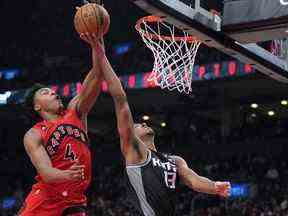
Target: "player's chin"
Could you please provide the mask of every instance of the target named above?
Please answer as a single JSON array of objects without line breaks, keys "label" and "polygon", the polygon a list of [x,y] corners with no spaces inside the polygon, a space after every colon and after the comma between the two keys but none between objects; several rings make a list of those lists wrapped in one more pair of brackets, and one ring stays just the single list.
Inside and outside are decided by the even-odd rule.
[{"label": "player's chin", "polygon": [[155,134],[155,133],[152,129],[148,131],[147,134],[147,135],[152,136],[156,135]]},{"label": "player's chin", "polygon": [[65,109],[65,107],[62,103],[61,106],[59,108],[60,112],[64,111]]},{"label": "player's chin", "polygon": [[63,104],[61,103],[62,104],[58,104],[56,108],[56,109],[58,113],[63,111],[65,109]]},{"label": "player's chin", "polygon": [[60,108],[64,107],[62,100],[57,100],[56,103]]}]

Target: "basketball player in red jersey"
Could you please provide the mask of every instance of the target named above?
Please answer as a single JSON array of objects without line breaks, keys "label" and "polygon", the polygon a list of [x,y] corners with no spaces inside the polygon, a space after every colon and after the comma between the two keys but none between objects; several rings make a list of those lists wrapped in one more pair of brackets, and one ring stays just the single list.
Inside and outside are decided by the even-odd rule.
[{"label": "basketball player in red jersey", "polygon": [[97,49],[91,44],[92,54],[93,66],[83,82],[81,92],[71,100],[66,109],[60,98],[52,89],[39,85],[34,86],[26,98],[26,106],[39,116],[42,120],[29,130],[24,137],[24,144],[26,151],[38,173],[36,177],[37,183],[33,185],[32,190],[26,199],[19,213],[20,216],[63,216],[65,215],[82,216],[86,215],[86,196],[83,194],[90,183],[91,177],[91,162],[90,151],[88,147],[87,128],[87,115],[94,104],[100,92],[100,85],[102,81],[102,75],[98,69]]}]

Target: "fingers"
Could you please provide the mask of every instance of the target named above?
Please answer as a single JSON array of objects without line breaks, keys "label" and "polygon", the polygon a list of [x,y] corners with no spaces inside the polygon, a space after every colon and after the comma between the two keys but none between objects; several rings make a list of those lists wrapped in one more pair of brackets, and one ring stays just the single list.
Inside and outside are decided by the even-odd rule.
[{"label": "fingers", "polygon": [[99,42],[99,37],[98,39],[95,33],[91,33],[85,32],[87,33],[82,33],[80,34],[80,38],[91,45],[93,47],[97,46]]},{"label": "fingers", "polygon": [[94,43],[94,38],[92,34],[87,32],[88,33],[85,33],[87,39],[88,37],[88,40],[92,43]]},{"label": "fingers", "polygon": [[225,198],[229,197],[230,195],[230,189],[227,188],[223,190],[220,194],[220,196],[224,197]]},{"label": "fingers", "polygon": [[98,39],[95,33],[91,33],[93,34],[90,34],[91,39],[96,43],[100,42],[99,41],[99,37]]},{"label": "fingers", "polygon": [[75,164],[71,166],[70,169],[71,170],[78,170],[86,168],[84,167],[86,166],[82,165]]},{"label": "fingers", "polygon": [[230,196],[231,192],[231,186],[230,182],[217,182],[216,185],[218,193],[220,196],[225,197],[225,198]]},{"label": "fingers", "polygon": [[85,172],[84,174],[85,168],[85,166],[83,165],[79,165],[79,163],[77,160],[76,163],[73,164],[69,169],[70,176],[72,179],[73,180],[83,180],[85,177]]},{"label": "fingers", "polygon": [[81,33],[80,36],[81,39],[90,44],[92,42],[88,39],[90,38],[86,35],[90,33]]},{"label": "fingers", "polygon": [[70,173],[71,180],[81,180],[85,179],[84,170],[84,169],[82,170],[71,170]]}]

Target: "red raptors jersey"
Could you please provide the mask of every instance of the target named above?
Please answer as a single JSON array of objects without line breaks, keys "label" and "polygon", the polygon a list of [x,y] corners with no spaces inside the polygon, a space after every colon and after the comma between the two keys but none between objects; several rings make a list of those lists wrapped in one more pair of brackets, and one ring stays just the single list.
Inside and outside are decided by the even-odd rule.
[{"label": "red raptors jersey", "polygon": [[63,170],[70,168],[74,164],[76,159],[78,160],[80,165],[85,165],[85,179],[77,181],[70,181],[59,183],[48,184],[43,181],[40,175],[35,176],[38,183],[34,186],[46,191],[48,196],[63,198],[68,202],[75,203],[82,203],[87,201],[84,193],[91,181],[91,158],[90,151],[88,147],[88,138],[86,134],[84,126],[80,119],[79,119],[75,110],[67,109],[60,118],[52,121],[43,121],[38,123],[33,127],[40,132],[43,142],[43,144],[52,162],[53,167]]}]

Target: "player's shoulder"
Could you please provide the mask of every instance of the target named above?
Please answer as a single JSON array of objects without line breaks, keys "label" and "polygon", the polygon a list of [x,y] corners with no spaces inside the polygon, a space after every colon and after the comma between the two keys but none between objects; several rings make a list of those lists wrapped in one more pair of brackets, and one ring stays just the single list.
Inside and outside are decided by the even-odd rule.
[{"label": "player's shoulder", "polygon": [[185,165],[186,163],[186,162],[181,156],[175,155],[171,155],[168,157],[172,160],[173,160],[174,163],[178,165]]},{"label": "player's shoulder", "polygon": [[30,129],[34,129],[31,131],[35,131],[33,132],[41,134],[46,131],[47,131],[48,127],[49,127],[47,123],[48,122],[42,121],[41,121],[37,123]]},{"label": "player's shoulder", "polygon": [[175,163],[175,157],[179,157],[177,156],[176,156],[170,153],[165,152],[164,154],[164,152],[154,151],[151,150],[153,154],[157,155],[157,157],[161,158],[159,159],[167,160],[173,163]]},{"label": "player's shoulder", "polygon": [[79,94],[78,94],[73,98],[72,98],[68,104],[67,109],[69,110],[72,109],[70,110],[77,109],[77,105],[79,100]]},{"label": "player's shoulder", "polygon": [[23,139],[23,143],[25,148],[27,152],[31,152],[43,144],[41,137],[41,136],[35,128],[30,128],[25,134]]},{"label": "player's shoulder", "polygon": [[79,99],[79,94],[78,94],[73,98],[71,99],[68,105],[66,110],[67,112],[72,114],[76,116],[77,118],[81,119],[81,114],[80,114],[78,109]]},{"label": "player's shoulder", "polygon": [[30,140],[41,140],[41,135],[39,131],[34,127],[30,128],[25,134],[23,140],[24,138],[24,142]]},{"label": "player's shoulder", "polygon": [[173,154],[169,155],[169,157],[174,159],[175,160],[184,160],[181,156],[175,155],[171,155]]},{"label": "player's shoulder", "polygon": [[64,115],[70,117],[78,117],[76,118],[80,117],[78,116],[76,108],[70,107],[68,108],[64,111]]},{"label": "player's shoulder", "polygon": [[163,157],[168,158],[172,156],[172,154],[168,152],[162,152],[158,151],[150,150],[151,152],[159,156]]}]

